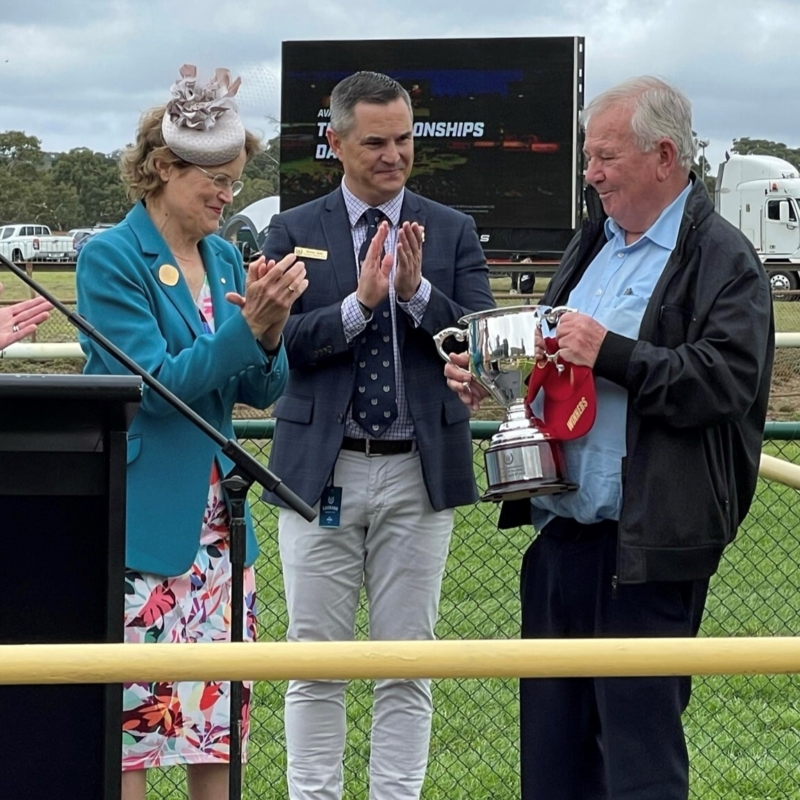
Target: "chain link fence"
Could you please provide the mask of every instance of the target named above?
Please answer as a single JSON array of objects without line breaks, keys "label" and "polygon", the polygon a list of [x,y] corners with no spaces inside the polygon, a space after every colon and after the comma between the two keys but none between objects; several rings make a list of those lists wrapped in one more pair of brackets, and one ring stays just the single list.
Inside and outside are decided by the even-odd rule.
[{"label": "chain link fence", "polygon": [[[691,760],[692,800],[757,800],[800,799],[800,685],[795,676],[730,676],[697,677],[685,720]],[[800,508],[795,491],[776,483],[761,481],[750,513],[712,582],[701,636],[800,635],[800,549],[796,540],[800,524]],[[434,680],[435,709],[428,772],[423,800],[514,800],[519,797],[517,681],[510,680]],[[489,503],[458,510],[443,590],[437,635],[442,639],[515,638],[519,635],[518,569],[533,532],[529,529],[496,530],[497,507]],[[284,683],[258,683],[253,694],[250,754],[242,796],[248,800],[285,799],[285,751],[282,719]],[[800,420],[800,348],[777,350],[764,452],[800,464],[800,424],[788,420]],[[263,553],[257,562],[260,639],[280,641],[285,637],[286,615],[277,545],[277,512],[252,493],[252,509]],[[372,684],[353,681],[348,690],[349,733],[345,758],[345,797],[349,800],[368,800],[369,733]],[[151,770],[149,797],[174,800],[186,797],[183,769]],[[263,462],[269,456],[271,421],[241,419],[237,424],[241,440]],[[0,361],[0,371],[80,372],[82,361],[36,362]],[[800,331],[800,302],[775,302],[776,327],[780,331]],[[37,341],[70,341],[76,337],[70,324],[55,314],[38,332]],[[482,477],[485,439],[475,438],[475,473]],[[366,638],[366,610],[363,603],[358,616],[358,637]],[[242,407],[238,417],[264,416]]]},{"label": "chain link fence", "polygon": [[[774,419],[797,419],[800,406],[800,348],[780,348],[776,350],[770,399],[770,417]],[[800,332],[800,292],[792,292],[791,299],[777,300],[773,304],[776,328],[780,332]]]},{"label": "chain link fence", "polygon": [[[800,798],[800,687],[793,676],[733,676],[696,677],[693,699],[685,718],[692,768],[692,799]],[[800,511],[794,490],[760,480],[753,508],[712,583],[701,636],[800,635],[800,549],[796,540]],[[519,797],[517,681],[513,680],[469,680],[434,680],[435,707],[429,767],[423,795],[424,800],[513,800]],[[454,534],[443,588],[438,635],[441,639],[516,638],[519,634],[518,569],[531,537],[531,529],[496,530],[497,507],[487,503],[457,510]],[[284,737],[282,723],[284,684],[257,684],[252,707],[253,728],[243,798],[286,798]],[[260,502],[255,491],[250,499],[263,553],[257,563],[260,640],[283,640],[287,625],[277,545],[277,510]],[[348,692],[349,733],[345,759],[345,797],[349,800],[368,799],[368,779],[371,682],[353,681]],[[800,462],[800,453],[793,437],[800,437],[800,425],[771,423],[764,451],[792,462]],[[152,796],[171,800],[186,797],[182,769],[151,771]],[[251,421],[238,426],[244,437],[265,436],[272,423]],[[269,457],[269,438],[245,438],[246,446],[263,461]],[[483,452],[489,441],[475,441],[475,469],[483,476]],[[363,600],[358,619],[358,638],[367,638],[366,611]]]},{"label": "chain link fence", "polygon": [[[787,420],[798,418],[800,406],[800,348],[781,348],[776,351],[771,394],[770,419]],[[53,313],[48,321],[41,325],[33,340],[40,342],[64,342],[75,341],[77,337],[76,329],[60,314]],[[70,360],[32,362],[23,366],[21,362],[0,360],[0,372],[9,371],[68,372],[81,372],[83,361]],[[785,332],[800,331],[800,301],[782,301],[774,303],[776,330]],[[243,406],[237,410],[237,416],[243,418],[256,418],[266,416],[263,412]],[[507,280],[497,279],[496,296],[502,297]],[[499,409],[492,408],[487,418],[499,418]],[[74,302],[67,304],[68,308],[74,309]],[[516,298],[507,302],[521,302]]]}]

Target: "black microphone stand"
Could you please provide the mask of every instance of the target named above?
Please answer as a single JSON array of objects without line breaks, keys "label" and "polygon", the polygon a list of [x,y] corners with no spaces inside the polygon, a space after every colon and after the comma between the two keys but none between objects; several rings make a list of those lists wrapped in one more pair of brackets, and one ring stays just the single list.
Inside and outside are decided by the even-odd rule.
[{"label": "black microphone stand", "polygon": [[[233,462],[234,466],[221,482],[230,501],[229,539],[232,575],[231,588],[231,642],[242,642],[244,625],[243,574],[245,559],[245,500],[252,483],[257,482],[265,489],[272,492],[309,522],[317,516],[315,510],[281,482],[277,476],[261,464],[233,439],[228,439],[169,390],[148,372],[101,334],[78,313],[69,309],[23,270],[0,254],[0,263],[41,296],[47,300],[74,326],[112,355],[127,369],[140,377],[144,383],[210,437]],[[240,681],[232,681],[230,693],[230,737],[229,800],[237,800],[241,797],[242,775],[241,753],[242,731],[242,685]]]},{"label": "black microphone stand", "polygon": [[[243,601],[244,587],[243,576],[246,558],[245,538],[246,534],[245,509],[246,496],[253,481],[247,476],[243,476],[235,466],[222,481],[222,485],[228,495],[230,507],[229,532],[229,554],[231,565],[231,643],[239,643],[243,641],[244,618],[245,614]],[[242,746],[243,730],[242,713],[243,687],[241,681],[231,681],[229,699],[230,736],[229,753],[229,800],[240,800],[242,785]]]}]

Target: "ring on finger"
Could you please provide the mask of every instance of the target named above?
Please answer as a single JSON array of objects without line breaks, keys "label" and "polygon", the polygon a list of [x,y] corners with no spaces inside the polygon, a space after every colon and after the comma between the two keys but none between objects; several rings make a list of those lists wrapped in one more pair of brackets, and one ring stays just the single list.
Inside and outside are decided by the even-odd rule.
[{"label": "ring on finger", "polygon": [[463,381],[462,384],[462,389],[466,392],[470,392],[471,390],[469,381]]},{"label": "ring on finger", "polygon": [[296,289],[292,286],[290,285],[286,287],[288,292],[291,293],[295,293]]},{"label": "ring on finger", "polygon": [[19,332],[20,329],[18,325],[17,324],[13,324],[12,327],[12,332],[16,333]]}]

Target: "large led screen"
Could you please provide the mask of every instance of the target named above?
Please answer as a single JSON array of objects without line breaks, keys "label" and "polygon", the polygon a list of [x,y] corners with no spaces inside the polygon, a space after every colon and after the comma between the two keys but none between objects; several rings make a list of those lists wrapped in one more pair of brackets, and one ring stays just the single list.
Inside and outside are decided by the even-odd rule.
[{"label": "large led screen", "polygon": [[340,184],[342,169],[326,142],[330,93],[338,81],[359,69],[383,72],[398,80],[410,94],[414,115],[415,165],[408,186],[412,190],[474,216],[478,228],[527,228],[567,230],[575,229],[580,183],[579,133],[578,118],[583,96],[583,41],[580,37],[547,38],[284,42],[283,46],[280,188],[282,210],[328,193]]}]

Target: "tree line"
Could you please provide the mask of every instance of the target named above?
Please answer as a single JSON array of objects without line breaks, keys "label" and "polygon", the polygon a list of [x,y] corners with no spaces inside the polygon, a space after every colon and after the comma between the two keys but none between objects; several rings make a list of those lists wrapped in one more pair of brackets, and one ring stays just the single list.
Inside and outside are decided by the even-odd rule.
[{"label": "tree line", "polygon": [[[91,227],[99,223],[115,223],[123,219],[130,207],[119,173],[120,150],[107,154],[95,152],[88,148],[76,148],[64,153],[45,152],[41,148],[41,141],[20,131],[0,132],[0,225],[12,223],[35,223],[48,225],[55,232],[81,227]],[[248,163],[243,174],[244,188],[234,201],[228,213],[235,213],[255,201],[278,193],[279,142],[276,137],[267,143],[264,150]]]},{"label": "tree line", "polygon": [[[21,131],[0,132],[0,224],[19,223],[40,223],[60,231],[120,221],[131,207],[118,174],[120,151],[104,154],[85,148],[76,148],[64,153],[42,152],[40,140]],[[278,194],[279,138],[268,141],[264,150],[249,162],[244,171],[244,187],[227,213],[233,214],[259,199]],[[800,163],[800,148],[792,148],[781,142],[744,137],[733,140],[732,153],[771,155],[786,159],[797,168]],[[704,179],[707,187],[713,196],[714,182],[708,163],[698,163],[696,170]]]},{"label": "tree line", "polygon": [[783,143],[760,139],[741,138],[733,140],[732,152],[744,155],[769,155],[781,158],[791,163],[796,169],[800,168],[800,147],[796,148],[789,147]]}]

